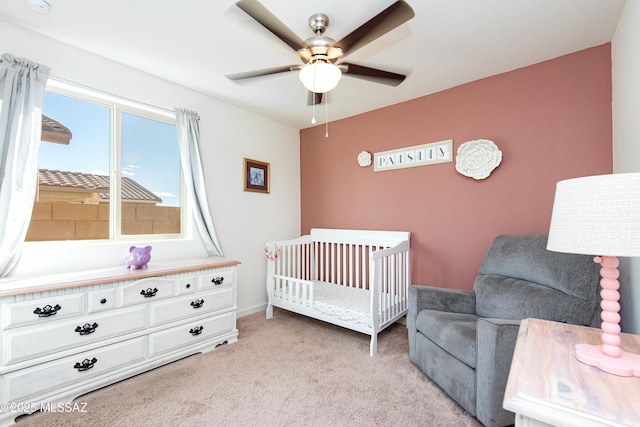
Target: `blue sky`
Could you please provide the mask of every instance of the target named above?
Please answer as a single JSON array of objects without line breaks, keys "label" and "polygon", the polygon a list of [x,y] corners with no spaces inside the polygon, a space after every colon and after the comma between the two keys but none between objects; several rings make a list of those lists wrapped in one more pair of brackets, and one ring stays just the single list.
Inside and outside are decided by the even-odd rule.
[{"label": "blue sky", "polygon": [[[105,175],[109,175],[109,135],[110,131],[109,116],[110,111],[109,107],[45,91],[43,113],[70,129],[73,135],[69,145],[42,142],[40,150],[40,168]],[[160,197],[164,206],[179,206],[180,182],[180,161],[175,126],[123,112],[122,117],[122,174],[136,181]]]}]

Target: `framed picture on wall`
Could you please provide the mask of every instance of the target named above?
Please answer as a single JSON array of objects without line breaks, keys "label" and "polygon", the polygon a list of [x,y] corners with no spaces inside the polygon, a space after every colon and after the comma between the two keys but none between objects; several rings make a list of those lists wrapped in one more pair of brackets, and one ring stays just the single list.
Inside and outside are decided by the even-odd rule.
[{"label": "framed picture on wall", "polygon": [[244,191],[267,193],[270,193],[270,172],[269,163],[262,162],[255,160],[244,158]]}]

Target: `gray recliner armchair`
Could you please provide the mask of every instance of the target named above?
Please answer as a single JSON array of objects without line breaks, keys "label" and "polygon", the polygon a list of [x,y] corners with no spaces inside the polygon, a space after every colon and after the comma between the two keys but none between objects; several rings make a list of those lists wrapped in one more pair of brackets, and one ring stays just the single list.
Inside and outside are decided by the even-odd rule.
[{"label": "gray recliner armchair", "polygon": [[407,317],[410,358],[421,370],[466,410],[486,426],[506,426],[514,423],[514,414],[502,408],[504,393],[516,341],[520,320],[530,317],[596,327],[600,327],[599,267],[590,256],[551,252],[546,250],[547,235],[501,235],[494,240],[481,265],[471,291],[412,285],[409,290],[409,307]]}]

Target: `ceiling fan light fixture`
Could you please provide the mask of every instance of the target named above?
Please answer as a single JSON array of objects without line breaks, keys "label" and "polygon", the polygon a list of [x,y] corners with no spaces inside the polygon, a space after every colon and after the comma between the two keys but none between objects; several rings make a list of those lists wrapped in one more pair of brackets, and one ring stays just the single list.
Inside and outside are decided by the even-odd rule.
[{"label": "ceiling fan light fixture", "polygon": [[316,93],[325,93],[335,88],[342,76],[342,73],[339,67],[333,64],[322,61],[316,61],[306,65],[299,71],[299,78],[307,90]]}]

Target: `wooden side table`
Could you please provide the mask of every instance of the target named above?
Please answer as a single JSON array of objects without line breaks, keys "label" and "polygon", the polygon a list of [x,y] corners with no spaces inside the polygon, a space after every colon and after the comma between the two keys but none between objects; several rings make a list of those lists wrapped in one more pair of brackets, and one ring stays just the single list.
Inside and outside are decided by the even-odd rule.
[{"label": "wooden side table", "polygon": [[[504,408],[516,413],[516,426],[574,426],[578,427],[595,426],[640,426],[640,378],[616,376],[584,364],[575,359],[575,343],[599,344],[601,331],[597,329],[536,319],[526,319],[521,322],[504,399]],[[622,341],[621,349],[640,354],[640,335],[621,334]]]}]

